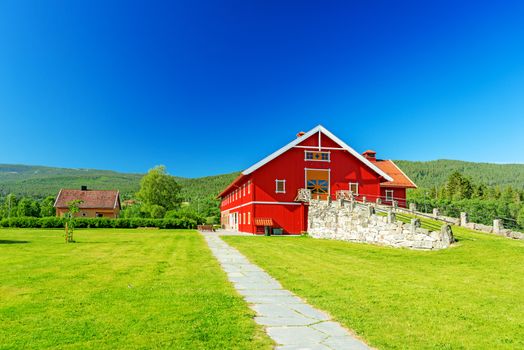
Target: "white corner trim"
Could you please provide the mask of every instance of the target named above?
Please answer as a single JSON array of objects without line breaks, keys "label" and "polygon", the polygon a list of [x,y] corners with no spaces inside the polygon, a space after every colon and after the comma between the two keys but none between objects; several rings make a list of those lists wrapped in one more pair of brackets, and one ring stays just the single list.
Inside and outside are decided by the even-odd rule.
[{"label": "white corner trim", "polygon": [[279,156],[308,138],[312,136],[316,133],[323,133],[351,154],[378,174],[388,181],[394,181],[390,176],[373,164],[359,153],[345,143],[321,125],[320,124],[306,133],[302,136],[297,138],[286,145],[250,167],[242,172],[243,175],[247,175],[251,173]]},{"label": "white corner trim", "polygon": [[115,198],[115,201],[113,209],[115,209],[117,205],[119,196],[119,192],[118,190]]},{"label": "white corner trim", "polygon": [[55,200],[53,207],[57,208],[56,207],[56,205],[61,194],[63,189],[60,189],[60,190]]}]

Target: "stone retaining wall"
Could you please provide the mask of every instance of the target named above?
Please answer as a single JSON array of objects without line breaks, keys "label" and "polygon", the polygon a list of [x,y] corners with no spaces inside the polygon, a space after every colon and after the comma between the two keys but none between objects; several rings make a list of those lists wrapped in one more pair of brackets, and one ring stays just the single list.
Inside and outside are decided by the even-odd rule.
[{"label": "stone retaining wall", "polygon": [[368,243],[416,249],[434,250],[448,248],[454,240],[450,225],[443,225],[441,231],[429,231],[420,227],[419,219],[414,219],[410,225],[395,221],[394,214],[390,212],[385,216],[375,215],[373,206],[341,201],[334,202],[313,200],[309,204],[308,227],[308,232],[313,238],[334,239],[355,242]]}]

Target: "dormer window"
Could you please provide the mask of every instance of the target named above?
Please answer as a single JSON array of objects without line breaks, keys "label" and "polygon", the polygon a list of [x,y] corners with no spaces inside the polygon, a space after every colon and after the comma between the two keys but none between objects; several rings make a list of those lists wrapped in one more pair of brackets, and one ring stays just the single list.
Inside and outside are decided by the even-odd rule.
[{"label": "dormer window", "polygon": [[328,152],[307,151],[306,151],[305,152],[305,160],[308,161],[322,161],[329,162],[330,160],[330,153]]}]

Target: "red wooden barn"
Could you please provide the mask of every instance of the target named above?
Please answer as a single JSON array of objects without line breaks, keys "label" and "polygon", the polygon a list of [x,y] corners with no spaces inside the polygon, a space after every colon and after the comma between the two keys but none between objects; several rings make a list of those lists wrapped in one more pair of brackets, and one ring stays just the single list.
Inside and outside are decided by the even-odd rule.
[{"label": "red wooden barn", "polygon": [[306,133],[299,133],[296,139],[242,172],[230,185],[219,194],[221,201],[221,224],[226,229],[244,232],[261,234],[269,230],[275,233],[298,234],[307,230],[308,204],[297,200],[297,195],[300,189],[309,189],[313,198],[325,200],[329,197],[333,198],[351,193],[356,200],[376,201],[379,197],[384,204],[392,204],[393,199],[401,206],[406,206],[406,189],[417,187],[391,160],[376,159],[376,152],[366,151],[362,155],[320,125]]}]

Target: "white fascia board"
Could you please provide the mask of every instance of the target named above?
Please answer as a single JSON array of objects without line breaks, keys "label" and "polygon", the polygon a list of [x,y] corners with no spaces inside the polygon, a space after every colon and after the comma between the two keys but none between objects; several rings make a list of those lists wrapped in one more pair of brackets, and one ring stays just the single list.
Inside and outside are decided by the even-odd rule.
[{"label": "white fascia board", "polygon": [[382,176],[388,181],[394,181],[390,176],[368,160],[362,155],[356,151],[337,137],[329,131],[322,126],[318,125],[323,133],[337,143],[351,154],[353,155],[362,162],[373,170],[378,174]]},{"label": "white fascia board", "polygon": [[297,138],[288,144],[273,153],[242,172],[243,175],[247,175],[276,158],[301,142],[305,140],[316,133],[320,131],[321,126],[319,125],[303,135],[303,136]]},{"label": "white fascia board", "polygon": [[247,175],[251,173],[287,151],[313,135],[318,132],[323,133],[334,141],[378,174],[385,178],[388,181],[394,181],[391,177],[369,161],[359,153],[345,143],[321,125],[319,125],[314,128],[302,136],[297,138],[288,144],[268,156],[242,172],[243,175]]}]

